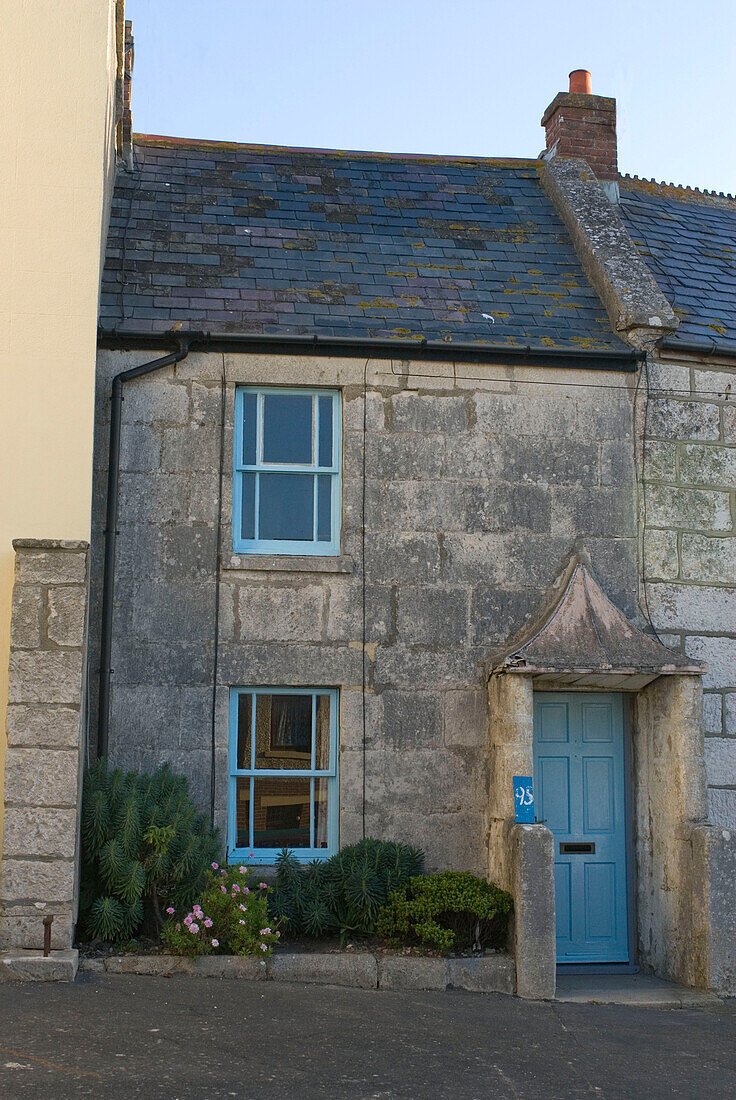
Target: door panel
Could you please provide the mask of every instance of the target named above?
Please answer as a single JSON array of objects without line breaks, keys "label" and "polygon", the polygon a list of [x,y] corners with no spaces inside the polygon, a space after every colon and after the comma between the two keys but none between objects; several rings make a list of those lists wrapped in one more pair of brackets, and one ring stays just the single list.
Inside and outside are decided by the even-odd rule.
[{"label": "door panel", "polygon": [[616,869],[614,863],[585,863],[584,871],[585,936],[588,941],[607,941],[615,936]]},{"label": "door panel", "polygon": [[546,820],[550,829],[554,832],[568,833],[570,829],[569,811],[570,807],[569,772],[569,760],[565,757],[550,757],[542,757],[539,762],[541,782],[540,790],[545,793],[540,795],[539,802],[541,816]]},{"label": "door panel", "polygon": [[599,743],[613,741],[612,718],[612,709],[610,705],[582,703],[582,740],[588,743],[592,742]]},{"label": "door panel", "polygon": [[582,761],[583,799],[583,832],[586,836],[590,833],[610,833],[615,827],[615,821],[613,761],[609,758],[595,758],[585,757]]},{"label": "door panel", "polygon": [[556,742],[567,742],[569,737],[568,708],[564,702],[545,703],[540,701],[538,712],[538,733],[534,732],[541,742],[545,743]]},{"label": "door panel", "polygon": [[612,693],[535,693],[534,765],[535,793],[539,816],[554,834],[558,962],[628,962],[627,845],[626,841],[623,696]]},{"label": "door panel", "polygon": [[556,932],[558,941],[572,941],[572,927],[571,869],[569,864],[556,863],[554,873],[556,909]]}]

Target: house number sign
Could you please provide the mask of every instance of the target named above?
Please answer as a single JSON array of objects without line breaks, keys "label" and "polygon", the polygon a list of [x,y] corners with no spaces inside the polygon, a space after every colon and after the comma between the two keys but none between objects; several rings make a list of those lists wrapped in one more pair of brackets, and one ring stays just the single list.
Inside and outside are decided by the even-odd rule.
[{"label": "house number sign", "polygon": [[513,783],[515,810],[515,822],[520,823],[533,824],[535,820],[535,812],[533,786],[533,780],[531,776],[513,776]]}]

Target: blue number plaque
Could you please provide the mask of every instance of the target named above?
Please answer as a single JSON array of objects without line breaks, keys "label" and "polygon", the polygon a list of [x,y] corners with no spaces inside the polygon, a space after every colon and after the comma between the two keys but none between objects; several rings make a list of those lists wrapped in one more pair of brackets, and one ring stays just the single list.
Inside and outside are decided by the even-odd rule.
[{"label": "blue number plaque", "polygon": [[513,783],[515,810],[515,822],[520,823],[533,824],[535,820],[535,812],[533,786],[533,777],[513,776]]}]

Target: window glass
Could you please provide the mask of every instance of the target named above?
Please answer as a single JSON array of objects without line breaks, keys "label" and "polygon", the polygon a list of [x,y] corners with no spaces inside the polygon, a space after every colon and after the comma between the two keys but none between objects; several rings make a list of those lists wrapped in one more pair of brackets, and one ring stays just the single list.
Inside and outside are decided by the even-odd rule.
[{"label": "window glass", "polygon": [[254,768],[259,769],[284,769],[311,768],[312,718],[313,707],[311,695],[264,695],[257,695],[256,722],[256,746]]},{"label": "window glass", "polygon": [[263,398],[263,463],[312,464],[312,435],[313,397],[309,396],[266,394]]},{"label": "window glass", "polygon": [[314,765],[316,770],[327,770],[329,766],[330,732],[330,695],[317,695],[316,700],[315,743],[315,761]]},{"label": "window glass", "polygon": [[256,473],[243,473],[242,486],[242,537],[248,539],[254,539],[256,534],[255,525],[255,507]]},{"label": "window glass", "polygon": [[328,848],[328,779],[314,779],[313,815],[314,829],[314,848]]},{"label": "window glass", "polygon": [[305,859],[331,854],[337,848],[337,692],[333,689],[294,690],[261,688],[237,689],[231,689],[231,728],[228,848],[233,860],[249,856],[252,848],[256,861],[272,862],[283,848],[293,849]]},{"label": "window glass", "polygon": [[311,778],[293,778],[285,779],[268,777],[254,780],[253,847],[277,849],[290,848],[311,848],[310,821]]},{"label": "window glass", "polygon": [[320,541],[328,541],[330,537],[331,517],[331,506],[332,478],[328,475],[318,475],[318,508],[317,539]]},{"label": "window glass", "polygon": [[319,421],[319,445],[318,464],[322,467],[332,466],[332,452],[333,448],[332,439],[333,433],[332,416],[333,402],[331,397],[320,397],[318,401]]},{"label": "window glass", "polygon": [[249,846],[250,826],[250,795],[251,779],[238,777],[235,782],[236,814],[236,847],[245,848]]},{"label": "window glass", "polygon": [[252,725],[252,707],[253,697],[249,694],[243,694],[238,697],[237,759],[237,768],[242,771],[251,767]]},{"label": "window glass", "polygon": [[259,538],[263,540],[312,540],[314,521],[314,479],[310,475],[265,473],[260,475]]},{"label": "window glass", "polygon": [[254,465],[256,461],[257,435],[257,395],[253,393],[244,393],[244,419],[243,442],[243,465]]}]

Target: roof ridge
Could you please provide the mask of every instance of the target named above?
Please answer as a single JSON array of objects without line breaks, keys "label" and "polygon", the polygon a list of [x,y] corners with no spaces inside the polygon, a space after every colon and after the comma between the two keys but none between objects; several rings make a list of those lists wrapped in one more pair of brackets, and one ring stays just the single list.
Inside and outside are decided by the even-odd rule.
[{"label": "roof ridge", "polygon": [[667,182],[629,174],[619,173],[619,179],[621,183],[628,183],[639,189],[654,193],[670,195],[674,192],[675,198],[689,197],[695,200],[709,202],[719,206],[736,204],[736,195],[732,194]]},{"label": "roof ridge", "polygon": [[146,146],[183,147],[193,147],[211,149],[239,149],[262,153],[316,154],[341,158],[356,157],[380,160],[413,160],[471,164],[480,163],[504,166],[533,168],[537,170],[539,166],[538,158],[493,157],[426,153],[389,152],[372,150],[350,150],[251,143],[211,139],[184,138],[172,136],[134,133],[132,137],[133,143]]}]

